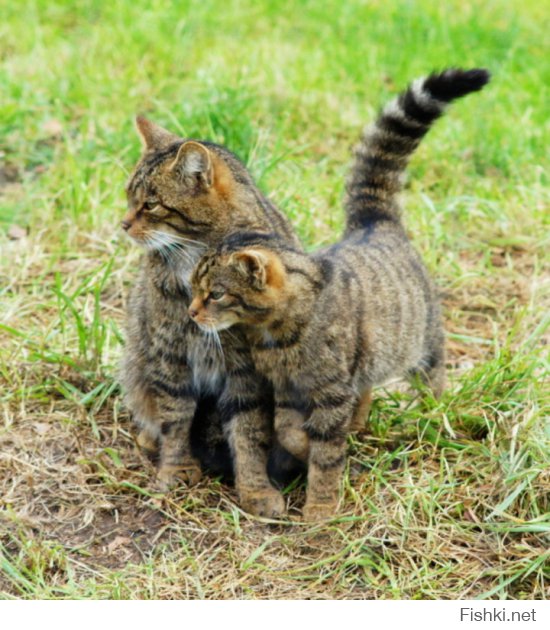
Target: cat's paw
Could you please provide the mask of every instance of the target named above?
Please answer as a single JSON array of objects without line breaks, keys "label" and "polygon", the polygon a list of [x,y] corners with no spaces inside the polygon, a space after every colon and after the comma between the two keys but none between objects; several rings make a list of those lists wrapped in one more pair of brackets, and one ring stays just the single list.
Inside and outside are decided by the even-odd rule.
[{"label": "cat's paw", "polygon": [[158,442],[155,438],[151,436],[150,432],[145,429],[141,430],[136,439],[137,446],[150,458],[154,458],[158,452]]},{"label": "cat's paw", "polygon": [[312,503],[306,501],[302,514],[303,514],[303,521],[308,522],[317,522],[327,520],[334,517],[336,515],[338,502],[334,501],[323,503]]},{"label": "cat's paw", "polygon": [[281,518],[286,512],[286,503],[282,494],[274,488],[270,487],[264,489],[251,491],[241,490],[239,494],[240,505],[243,510],[257,516],[268,518]]},{"label": "cat's paw", "polygon": [[170,490],[170,489],[183,484],[189,486],[195,485],[202,479],[202,472],[198,464],[190,463],[179,465],[162,465],[159,469],[157,473],[156,485],[158,489],[163,492]]},{"label": "cat's paw", "polygon": [[309,438],[306,432],[301,430],[294,429],[288,431],[285,433],[277,433],[277,437],[281,445],[293,456],[301,462],[307,462],[309,454],[309,450],[310,446],[309,442]]}]

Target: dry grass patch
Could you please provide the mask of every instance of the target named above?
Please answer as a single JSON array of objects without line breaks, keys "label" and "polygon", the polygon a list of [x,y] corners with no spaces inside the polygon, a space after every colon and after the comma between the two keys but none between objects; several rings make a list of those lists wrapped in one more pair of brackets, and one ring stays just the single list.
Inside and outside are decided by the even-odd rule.
[{"label": "dry grass patch", "polygon": [[[136,255],[124,255],[115,243],[98,252],[95,239],[82,239],[78,255],[52,259],[40,241],[32,236],[7,244],[16,263],[7,279],[10,297],[2,330],[3,427],[0,433],[0,584],[4,597],[257,598],[382,598],[547,597],[548,471],[541,442],[540,406],[533,390],[537,354],[525,348],[538,313],[528,308],[536,288],[537,252],[527,251],[462,252],[460,259],[465,278],[447,290],[450,389],[443,402],[423,401],[412,391],[394,387],[379,393],[366,434],[352,438],[341,512],[333,522],[313,527],[300,523],[297,516],[305,494],[301,485],[289,490],[290,520],[281,523],[256,521],[236,508],[234,490],[215,480],[204,480],[198,487],[161,496],[149,491],[154,469],[136,450],[126,413],[121,408],[113,377],[123,314],[124,278],[130,276]],[[497,261],[498,275],[486,274],[486,260]]]}]

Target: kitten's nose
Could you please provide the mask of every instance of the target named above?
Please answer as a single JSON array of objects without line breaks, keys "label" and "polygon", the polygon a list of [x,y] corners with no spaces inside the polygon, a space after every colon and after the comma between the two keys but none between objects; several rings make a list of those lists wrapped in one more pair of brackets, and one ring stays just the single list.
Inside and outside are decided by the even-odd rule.
[{"label": "kitten's nose", "polygon": [[193,319],[195,319],[198,314],[198,309],[197,311],[194,307],[190,306],[188,310],[189,316]]},{"label": "kitten's nose", "polygon": [[121,226],[126,232],[131,226],[131,225],[130,221],[126,220],[122,220],[121,222]]}]

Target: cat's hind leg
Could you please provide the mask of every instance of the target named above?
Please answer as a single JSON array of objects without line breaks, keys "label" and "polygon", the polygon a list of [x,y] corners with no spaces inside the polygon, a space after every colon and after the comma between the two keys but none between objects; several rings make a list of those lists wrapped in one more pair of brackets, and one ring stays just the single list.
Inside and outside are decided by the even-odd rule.
[{"label": "cat's hind leg", "polygon": [[434,398],[439,399],[442,395],[446,385],[446,375],[444,362],[438,364],[421,374],[421,377],[424,382],[431,390]]},{"label": "cat's hind leg", "polygon": [[445,354],[442,341],[439,346],[432,348],[424,357],[421,362],[411,373],[412,378],[419,377],[423,384],[427,386],[432,392],[434,398],[439,399],[443,393],[446,385]]},{"label": "cat's hind leg", "polygon": [[350,426],[350,431],[355,431],[360,432],[364,430],[366,423],[368,419],[372,403],[372,389],[369,385],[363,392],[357,404]]}]

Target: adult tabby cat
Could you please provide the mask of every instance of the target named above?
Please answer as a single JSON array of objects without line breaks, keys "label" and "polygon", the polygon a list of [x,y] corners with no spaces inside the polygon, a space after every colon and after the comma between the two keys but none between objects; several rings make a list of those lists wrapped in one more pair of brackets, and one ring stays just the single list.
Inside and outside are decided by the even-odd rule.
[{"label": "adult tabby cat", "polygon": [[355,153],[355,164],[347,187],[345,236],[338,244],[312,255],[290,250],[276,238],[244,247],[229,239],[202,258],[192,276],[193,300],[188,313],[205,330],[224,330],[237,324],[245,327],[256,369],[273,383],[275,395],[275,426],[280,443],[290,452],[308,462],[308,485],[304,516],[306,520],[324,519],[334,513],[344,464],[347,432],[362,422],[372,387],[396,376],[419,374],[438,396],[444,388],[444,337],[437,292],[403,228],[396,196],[400,188],[400,178],[414,149],[450,101],[483,87],[489,79],[488,71],[451,69],[416,81],[384,110],[373,127],[367,129]]},{"label": "adult tabby cat", "polygon": [[[145,248],[138,277],[130,296],[127,315],[127,342],[120,373],[126,403],[140,429],[138,442],[143,449],[158,454],[158,479],[160,487],[167,487],[179,480],[192,484],[199,481],[203,467],[226,474],[234,473],[241,504],[254,514],[277,515],[285,504],[268,481],[266,469],[267,454],[271,441],[273,406],[271,388],[255,373],[247,343],[238,331],[219,335],[202,333],[186,314],[190,299],[189,279],[194,264],[206,247],[218,244],[225,237],[233,233],[242,245],[272,234],[299,251],[300,245],[286,218],[262,195],[244,166],[230,151],[212,143],[179,138],[144,118],[137,118],[137,127],[144,145],[144,152],[127,185],[128,211],[121,225],[134,241]],[[246,462],[246,466],[233,468],[227,441],[234,453],[245,452],[237,461]],[[266,513],[266,497],[271,492],[275,495]]]}]

